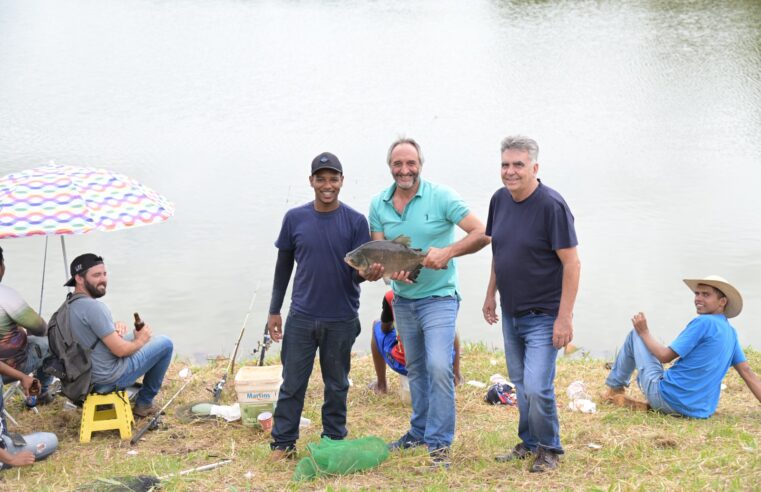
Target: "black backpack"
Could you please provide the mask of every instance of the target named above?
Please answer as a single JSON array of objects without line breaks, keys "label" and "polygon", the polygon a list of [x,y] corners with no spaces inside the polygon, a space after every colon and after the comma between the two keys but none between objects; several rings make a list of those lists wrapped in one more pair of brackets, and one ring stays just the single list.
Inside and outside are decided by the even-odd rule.
[{"label": "black backpack", "polygon": [[50,355],[43,361],[43,372],[56,377],[60,379],[62,387],[61,392],[74,403],[81,404],[89,393],[91,389],[91,365],[90,354],[100,340],[96,340],[92,347],[83,347],[74,336],[71,329],[69,315],[69,304],[87,295],[79,293],[68,293],[66,299],[58,309],[51,317],[48,326],[48,336]]}]

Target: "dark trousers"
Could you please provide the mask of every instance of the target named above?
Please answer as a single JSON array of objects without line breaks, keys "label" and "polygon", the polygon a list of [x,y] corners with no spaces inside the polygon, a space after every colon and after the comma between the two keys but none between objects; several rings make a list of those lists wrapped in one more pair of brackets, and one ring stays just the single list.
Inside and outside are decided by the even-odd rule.
[{"label": "dark trousers", "polygon": [[324,387],[324,403],[322,407],[323,436],[333,439],[342,439],[347,435],[346,424],[346,402],[349,385],[348,376],[350,369],[351,348],[361,328],[358,318],[342,321],[321,321],[290,311],[285,324],[281,358],[283,366],[283,379],[274,416],[274,425],[272,431],[272,448],[285,448],[294,444],[299,436],[299,425],[308,383],[314,364],[315,353],[319,349],[320,365]]}]

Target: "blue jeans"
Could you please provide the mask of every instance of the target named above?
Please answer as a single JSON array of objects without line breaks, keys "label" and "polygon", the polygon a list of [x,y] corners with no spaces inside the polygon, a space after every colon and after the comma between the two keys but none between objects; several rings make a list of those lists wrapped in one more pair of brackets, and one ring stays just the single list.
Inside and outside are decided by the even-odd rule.
[{"label": "blue jeans", "polygon": [[116,389],[123,389],[133,384],[139,377],[143,376],[142,386],[138,393],[136,400],[136,405],[149,406],[161,388],[166,371],[171,362],[173,349],[172,341],[167,336],[160,335],[152,337],[150,341],[138,351],[127,357],[127,365],[123,374],[114,384],[94,384],[94,392],[103,393],[111,392]]},{"label": "blue jeans", "polygon": [[[6,444],[6,451],[13,455],[23,451],[31,451],[35,456],[35,461],[43,460],[57,450],[58,440],[55,434],[47,432],[34,432],[36,433],[22,435],[27,444],[19,447],[15,446],[9,436],[5,435],[0,436]],[[12,468],[10,465],[0,463],[0,469]]]},{"label": "blue jeans", "polygon": [[641,390],[646,397],[651,407],[664,413],[678,415],[664,400],[660,392],[660,382],[663,378],[664,370],[663,365],[649,350],[635,330],[631,330],[626,339],[606,380],[606,385],[613,388],[629,387],[631,375],[636,368],[638,370],[637,381]]},{"label": "blue jeans", "polygon": [[322,321],[290,311],[286,321],[281,352],[281,359],[283,366],[283,379],[274,416],[274,425],[271,433],[273,440],[271,448],[286,448],[295,444],[299,437],[299,425],[310,375],[314,366],[315,354],[319,348],[319,359],[324,387],[324,402],[322,408],[323,436],[337,441],[347,436],[346,424],[347,408],[346,402],[349,386],[348,376],[350,369],[351,348],[361,329],[359,318],[340,321]]},{"label": "blue jeans", "polygon": [[557,352],[552,343],[553,328],[555,317],[547,314],[530,314],[517,318],[503,311],[502,322],[506,361],[510,380],[515,383],[519,409],[518,435],[528,449],[535,451],[539,446],[559,454],[563,453],[559,435],[559,423],[556,405],[554,385]]},{"label": "blue jeans", "polygon": [[396,325],[404,346],[412,403],[412,412],[409,435],[416,440],[425,443],[429,450],[445,448],[450,446],[454,438],[455,424],[456,420],[452,355],[454,345],[456,319],[459,308],[459,301],[455,296],[431,297],[420,299],[408,299],[396,296],[393,305]]},{"label": "blue jeans", "polygon": [[[42,368],[43,360],[50,355],[48,338],[46,336],[40,337],[31,335],[27,337],[26,356],[26,360],[23,366],[16,369],[25,374],[35,373],[35,377],[40,381],[41,389],[41,393],[47,392],[49,386],[53,380],[53,376],[43,373]],[[6,383],[14,380],[3,376],[3,382]]]}]

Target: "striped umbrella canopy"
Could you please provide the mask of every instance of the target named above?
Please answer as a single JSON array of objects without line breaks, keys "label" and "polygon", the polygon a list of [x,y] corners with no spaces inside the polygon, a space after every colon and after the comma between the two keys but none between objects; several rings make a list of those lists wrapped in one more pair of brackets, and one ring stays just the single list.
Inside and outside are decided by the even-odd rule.
[{"label": "striped umbrella canopy", "polygon": [[56,235],[83,234],[95,231],[110,231],[162,222],[174,214],[174,205],[155,191],[124,175],[103,169],[85,168],[51,164],[46,166],[10,174],[0,179],[0,239],[40,235]]}]

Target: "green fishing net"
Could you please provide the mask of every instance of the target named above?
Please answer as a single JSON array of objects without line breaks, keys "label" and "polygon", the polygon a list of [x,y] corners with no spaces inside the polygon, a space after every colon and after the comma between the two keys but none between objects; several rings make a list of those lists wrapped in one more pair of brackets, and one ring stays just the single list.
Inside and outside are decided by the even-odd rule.
[{"label": "green fishing net", "polygon": [[319,443],[308,444],[306,448],[310,456],[302,458],[297,465],[293,477],[294,481],[310,480],[319,476],[330,475],[343,475],[372,468],[377,466],[389,457],[389,453],[386,443],[378,437],[370,436],[352,440],[332,440],[324,436]]}]

